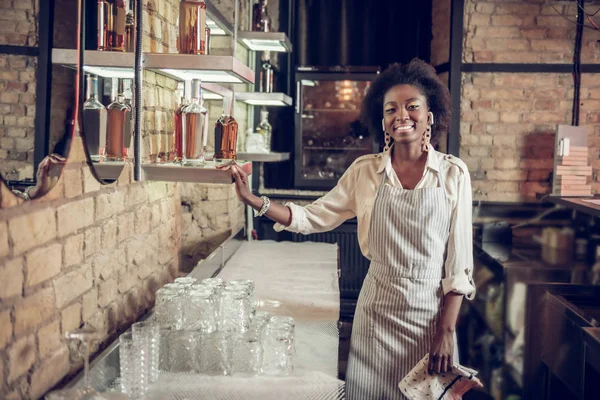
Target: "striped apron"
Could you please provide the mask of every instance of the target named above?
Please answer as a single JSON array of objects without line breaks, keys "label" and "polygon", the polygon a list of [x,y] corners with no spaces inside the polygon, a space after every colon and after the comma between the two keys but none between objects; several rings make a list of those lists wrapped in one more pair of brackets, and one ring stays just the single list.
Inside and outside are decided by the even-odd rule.
[{"label": "striped apron", "polygon": [[438,187],[408,190],[385,184],[385,171],[374,202],[369,232],[369,247],[371,255],[371,263],[358,300],[352,331],[346,386],[348,400],[384,400],[405,399],[397,385],[429,350],[432,339],[436,331],[443,298],[443,291],[441,285],[451,217],[451,205],[445,193],[443,178],[438,172]]}]

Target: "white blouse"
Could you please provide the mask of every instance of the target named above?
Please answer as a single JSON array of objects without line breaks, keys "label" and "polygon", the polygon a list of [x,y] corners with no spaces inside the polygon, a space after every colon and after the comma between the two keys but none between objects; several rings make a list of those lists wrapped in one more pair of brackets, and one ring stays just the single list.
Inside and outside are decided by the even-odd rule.
[{"label": "white blouse", "polygon": [[[290,208],[292,215],[291,224],[286,227],[280,224],[274,226],[276,231],[286,230],[303,234],[317,233],[332,230],[347,220],[356,216],[358,220],[358,239],[362,253],[369,259],[368,237],[372,210],[379,185],[382,181],[382,173],[386,174],[386,184],[402,188],[401,183],[392,167],[390,153],[388,152],[363,156],[354,161],[330,192],[305,207],[290,203],[285,204]],[[467,168],[463,161],[453,156],[440,153],[433,149],[429,151],[423,175],[415,189],[438,187],[438,173],[442,175],[447,195],[452,205],[452,215],[445,264],[445,274],[442,283],[444,295],[450,292],[466,295],[469,300],[475,296],[475,287],[472,279],[473,263],[472,236],[472,197],[470,176]]]}]

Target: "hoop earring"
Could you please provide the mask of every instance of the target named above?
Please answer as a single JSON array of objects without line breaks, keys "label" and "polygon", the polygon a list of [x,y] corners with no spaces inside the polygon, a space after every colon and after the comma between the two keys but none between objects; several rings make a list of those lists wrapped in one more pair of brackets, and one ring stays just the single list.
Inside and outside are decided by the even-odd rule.
[{"label": "hoop earring", "polygon": [[385,145],[383,151],[384,149],[384,153],[385,152],[389,151],[390,147],[391,137],[389,133],[387,132],[385,132],[384,139]]},{"label": "hoop earring", "polygon": [[390,145],[391,139],[390,134],[386,131],[385,126],[385,121],[382,117],[382,129],[384,132],[384,139],[385,145],[383,149],[385,153],[386,152],[390,149]]},{"label": "hoop earring", "polygon": [[428,125],[427,129],[423,136],[422,143],[422,151],[424,152],[428,152],[431,148],[430,140],[431,138],[431,125]]}]

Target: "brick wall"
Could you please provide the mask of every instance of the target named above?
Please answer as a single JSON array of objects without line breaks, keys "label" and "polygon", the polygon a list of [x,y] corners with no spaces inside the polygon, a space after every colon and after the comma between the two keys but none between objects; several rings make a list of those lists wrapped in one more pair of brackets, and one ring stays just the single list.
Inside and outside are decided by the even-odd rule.
[{"label": "brick wall", "polygon": [[[176,276],[179,272],[182,225],[190,229],[182,215],[181,184],[158,182],[133,182],[130,165],[126,167],[115,184],[103,185],[96,181],[86,164],[81,137],[73,141],[68,163],[58,183],[44,198],[25,203],[9,195],[5,186],[0,188],[2,206],[13,207],[0,209],[0,399],[37,399],[64,378],[72,375],[82,367],[79,351],[64,340],[64,333],[82,326],[94,327],[104,335],[98,348],[104,347],[152,305],[156,289]],[[203,251],[218,246],[228,232],[239,229],[244,221],[243,208],[236,199],[233,188],[214,185],[190,185],[188,195],[194,202],[193,216],[197,218],[196,228],[201,233],[188,241]],[[145,75],[153,89],[145,100],[145,116],[155,122],[147,134],[154,135],[165,132],[172,109],[173,81],[155,76],[156,85]],[[173,26],[163,23],[175,19],[173,11],[176,0],[171,0],[171,7],[164,8],[166,1],[146,1],[147,21],[152,27],[146,44],[170,52],[175,41],[168,32]],[[157,129],[156,120],[165,126]],[[157,5],[160,9],[152,11],[152,5]]]},{"label": "brick wall", "polygon": [[[536,201],[536,195],[550,192],[553,157],[554,135],[559,124],[571,124],[573,81],[570,73],[547,73],[539,74],[517,73],[462,73],[461,121],[461,140],[460,155],[470,167],[477,199],[495,201]],[[523,0],[483,1],[467,0],[465,4],[463,62],[472,63],[571,63],[574,46],[575,26],[559,15],[556,11],[569,13],[569,18],[575,19],[575,2],[544,2],[536,0]],[[580,124],[588,127],[590,135],[590,161],[594,167],[593,188],[596,193],[600,191],[598,154],[600,147],[598,79],[597,74],[584,74],[582,80]],[[597,41],[600,37],[600,32],[584,28],[582,63],[596,63],[600,54]]]},{"label": "brick wall", "polygon": [[35,101],[36,79],[35,75],[37,63],[36,57],[5,55],[0,55],[0,173],[5,179],[14,180],[33,178],[34,123],[35,113]]}]

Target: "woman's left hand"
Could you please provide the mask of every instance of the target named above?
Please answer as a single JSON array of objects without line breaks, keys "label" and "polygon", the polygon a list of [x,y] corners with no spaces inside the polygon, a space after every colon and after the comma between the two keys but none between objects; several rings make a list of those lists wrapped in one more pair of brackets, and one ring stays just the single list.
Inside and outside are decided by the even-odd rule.
[{"label": "woman's left hand", "polygon": [[453,332],[438,330],[433,339],[430,348],[428,370],[430,374],[448,372],[452,369],[453,363],[454,341],[454,336]]}]

